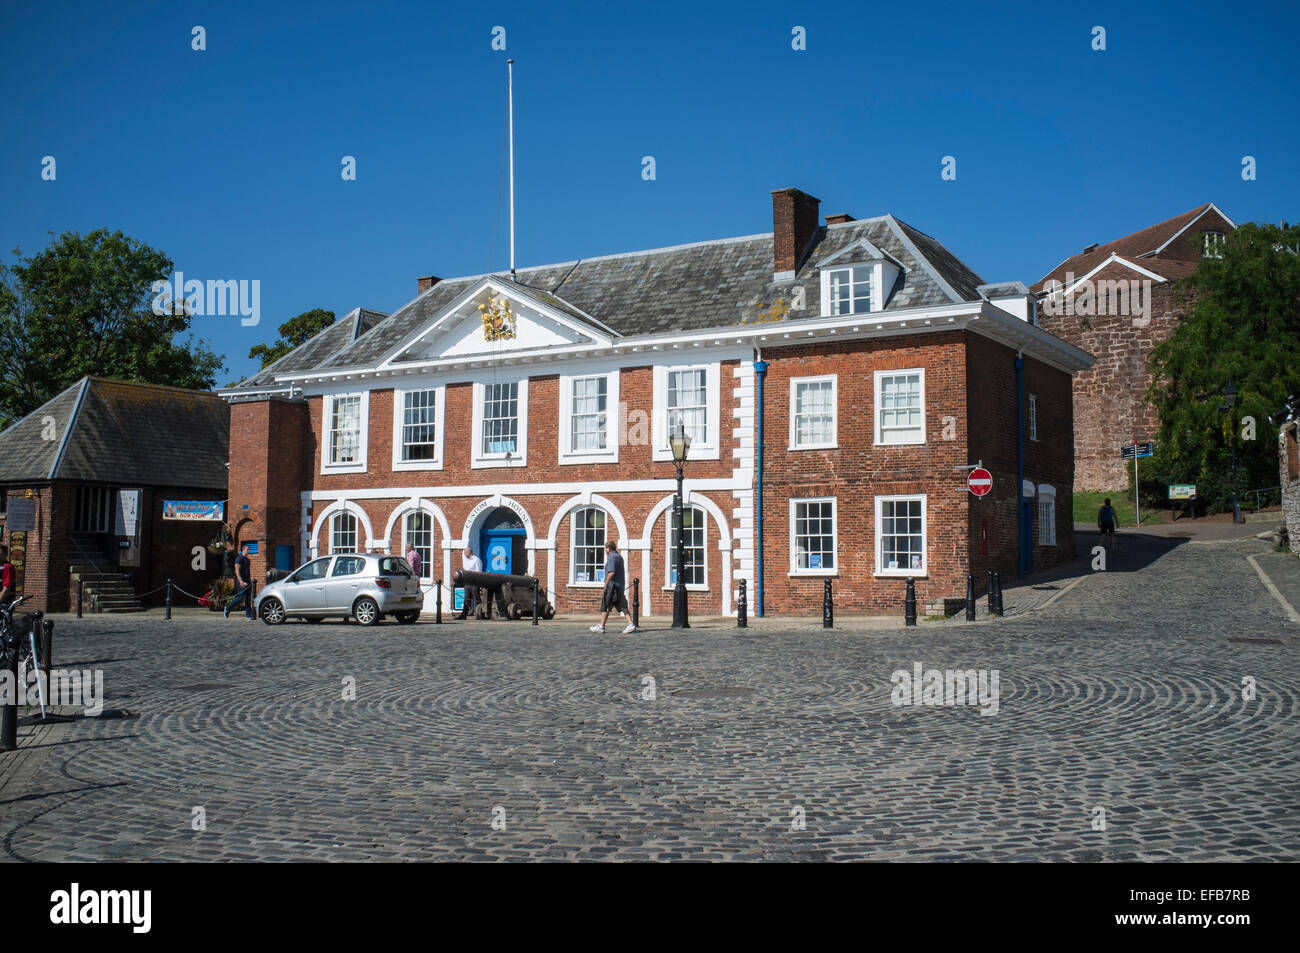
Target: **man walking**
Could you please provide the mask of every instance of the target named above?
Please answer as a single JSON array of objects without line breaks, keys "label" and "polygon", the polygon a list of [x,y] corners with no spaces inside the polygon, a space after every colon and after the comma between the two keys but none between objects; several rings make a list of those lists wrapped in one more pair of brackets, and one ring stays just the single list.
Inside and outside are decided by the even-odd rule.
[{"label": "man walking", "polygon": [[[463,620],[478,607],[480,601],[477,587],[465,583],[464,588],[463,606],[461,614],[454,618]],[[462,556],[462,569],[466,571],[482,572],[482,561],[475,554],[471,546],[466,546]]]},{"label": "man walking", "polygon": [[245,543],[240,546],[239,555],[235,560],[234,572],[237,591],[235,596],[224,608],[224,615],[228,619],[232,610],[242,599],[247,620],[255,620],[251,599],[251,562],[248,556],[249,544]]},{"label": "man walking", "polygon": [[1104,546],[1108,544],[1111,549],[1115,549],[1115,531],[1117,524],[1117,516],[1110,499],[1106,498],[1103,505],[1099,510],[1098,521],[1101,542]]},{"label": "man walking", "polygon": [[628,619],[628,625],[622,630],[623,634],[629,634],[637,630],[627,613],[628,605],[624,594],[625,584],[624,562],[613,540],[607,540],[605,546],[607,557],[604,571],[605,587],[602,596],[601,608],[603,613],[600,623],[590,627],[590,632],[603,633],[611,611],[617,610],[621,616]]}]

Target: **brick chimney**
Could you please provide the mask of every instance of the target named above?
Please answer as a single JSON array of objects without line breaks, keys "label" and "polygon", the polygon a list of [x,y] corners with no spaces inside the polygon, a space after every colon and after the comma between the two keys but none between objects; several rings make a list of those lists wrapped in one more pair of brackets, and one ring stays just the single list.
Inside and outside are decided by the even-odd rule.
[{"label": "brick chimney", "polygon": [[441,279],[434,276],[426,276],[417,278],[417,295],[422,294],[438,283]]},{"label": "brick chimney", "polygon": [[772,191],[773,211],[774,269],[778,277],[793,277],[819,226],[819,200],[793,187]]}]

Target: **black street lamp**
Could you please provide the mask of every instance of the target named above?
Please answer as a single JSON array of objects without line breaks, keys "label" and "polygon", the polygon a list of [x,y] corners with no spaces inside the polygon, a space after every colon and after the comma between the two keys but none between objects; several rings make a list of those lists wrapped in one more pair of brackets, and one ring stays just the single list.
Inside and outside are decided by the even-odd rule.
[{"label": "black street lamp", "polygon": [[683,524],[683,470],[691,442],[691,436],[686,432],[683,424],[679,422],[675,431],[670,435],[670,444],[677,474],[677,492],[674,504],[676,523],[676,583],[674,588],[672,629],[689,628],[687,604],[687,594],[684,571],[685,560]]},{"label": "black street lamp", "polygon": [[[1230,431],[1229,436],[1232,459],[1232,496],[1233,518],[1234,524],[1243,522],[1242,516],[1237,494],[1238,488],[1237,463],[1235,448],[1235,423],[1230,419]],[[1235,405],[1239,392],[1230,382],[1223,392],[1225,404],[1219,409],[1230,412]]]}]

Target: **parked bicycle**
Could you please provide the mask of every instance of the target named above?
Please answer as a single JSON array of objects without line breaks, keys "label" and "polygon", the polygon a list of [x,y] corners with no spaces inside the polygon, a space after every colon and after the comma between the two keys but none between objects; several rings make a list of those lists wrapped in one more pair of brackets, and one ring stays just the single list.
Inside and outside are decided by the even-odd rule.
[{"label": "parked bicycle", "polygon": [[[18,685],[29,685],[33,673],[39,672],[38,632],[42,616],[39,612],[14,620],[14,609],[33,597],[28,594],[0,608],[0,663],[9,670],[18,669]],[[45,710],[44,684],[38,676],[36,680],[43,715]]]}]

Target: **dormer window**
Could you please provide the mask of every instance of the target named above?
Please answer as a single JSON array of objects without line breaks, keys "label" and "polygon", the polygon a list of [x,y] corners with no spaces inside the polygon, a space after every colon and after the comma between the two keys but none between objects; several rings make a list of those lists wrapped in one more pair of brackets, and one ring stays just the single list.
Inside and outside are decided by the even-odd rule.
[{"label": "dormer window", "polygon": [[1203,257],[1208,258],[1222,258],[1222,247],[1224,240],[1224,233],[1215,231],[1207,231],[1203,233]]},{"label": "dormer window", "polygon": [[829,270],[829,313],[833,316],[869,313],[871,309],[872,273],[875,269],[874,265],[860,265]]}]

